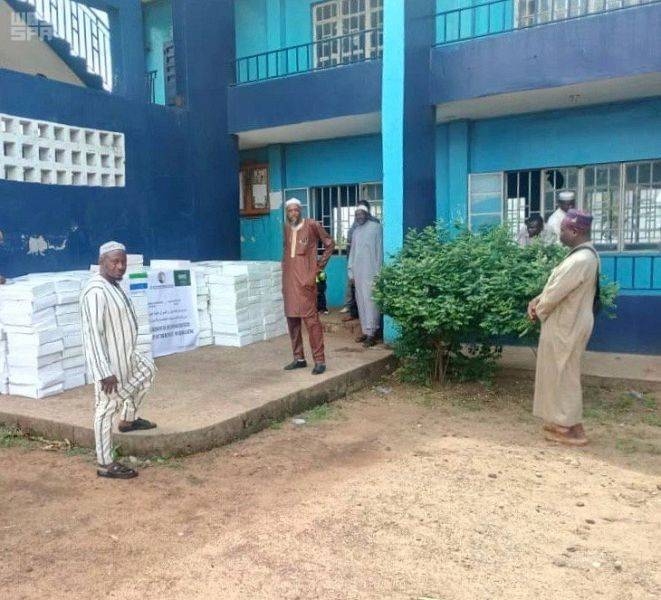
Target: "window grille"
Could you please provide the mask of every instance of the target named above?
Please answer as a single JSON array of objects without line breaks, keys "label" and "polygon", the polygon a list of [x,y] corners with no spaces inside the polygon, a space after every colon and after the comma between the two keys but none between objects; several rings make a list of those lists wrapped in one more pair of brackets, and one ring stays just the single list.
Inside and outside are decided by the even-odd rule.
[{"label": "window grille", "polygon": [[656,161],[649,161],[624,165],[625,171],[624,199],[622,208],[623,222],[623,241],[625,249],[647,249],[657,247],[661,244],[661,160]]},{"label": "window grille", "polygon": [[[543,214],[545,222],[555,209],[558,192],[568,190],[576,191],[578,208],[593,214],[592,239],[598,249],[616,251],[661,249],[661,160],[627,163],[601,164],[582,167],[570,167],[515,171],[506,173],[478,173],[469,175],[469,224],[472,229],[500,224],[504,218],[514,238],[526,218],[535,213]],[[536,178],[541,172],[541,185],[535,185]]]},{"label": "window grille", "polygon": [[383,44],[382,26],[383,22],[383,0],[331,0],[316,4],[312,7],[315,54],[315,68],[323,68],[381,56]]},{"label": "window grille", "polygon": [[515,0],[515,26],[520,28],[532,26],[553,21],[563,20],[576,17],[634,6],[647,3],[652,0]]},{"label": "window grille", "polygon": [[619,211],[621,194],[620,183],[620,165],[604,165],[588,166],[583,169],[584,180],[581,207],[593,214],[592,233],[592,239],[597,247],[604,249],[617,249],[619,236]]},{"label": "window grille", "polygon": [[563,168],[547,169],[542,171],[543,191],[544,189],[541,206],[539,212],[545,220],[554,212],[557,206],[558,194],[563,191],[575,191],[577,202],[580,195],[578,190],[579,168],[573,167]]}]

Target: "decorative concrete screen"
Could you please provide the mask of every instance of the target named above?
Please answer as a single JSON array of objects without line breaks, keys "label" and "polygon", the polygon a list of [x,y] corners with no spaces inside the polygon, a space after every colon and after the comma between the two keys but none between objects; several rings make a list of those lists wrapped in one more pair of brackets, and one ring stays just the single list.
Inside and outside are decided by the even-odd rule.
[{"label": "decorative concrete screen", "polygon": [[21,182],[62,185],[113,187],[125,187],[125,151],[124,134],[61,124],[8,115],[0,113],[0,179]]}]

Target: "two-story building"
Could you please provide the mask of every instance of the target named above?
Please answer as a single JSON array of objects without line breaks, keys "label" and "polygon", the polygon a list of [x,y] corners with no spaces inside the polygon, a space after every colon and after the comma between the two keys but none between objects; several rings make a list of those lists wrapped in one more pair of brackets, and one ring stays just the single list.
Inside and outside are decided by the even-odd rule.
[{"label": "two-story building", "polygon": [[[54,2],[0,0],[0,26],[14,37],[0,45],[0,134],[4,141],[0,164],[0,228],[4,236],[1,268],[10,274],[85,265],[84,246],[64,243],[82,230],[90,246],[109,237],[118,237],[148,257],[280,259],[284,200],[295,196],[335,237],[338,250],[328,267],[330,305],[341,304],[346,279],[345,237],[358,199],[368,199],[384,223],[386,252],[400,248],[406,229],[441,220],[462,220],[472,226],[504,222],[515,232],[529,214],[550,215],[560,190],[575,190],[579,206],[594,213],[593,238],[602,255],[603,271],[621,285],[617,320],[600,319],[590,346],[597,350],[661,355],[661,42],[656,34],[661,24],[661,4],[655,0],[186,0],[58,0]],[[28,40],[20,41],[19,14],[24,17]],[[50,24],[52,40],[39,35]]]}]

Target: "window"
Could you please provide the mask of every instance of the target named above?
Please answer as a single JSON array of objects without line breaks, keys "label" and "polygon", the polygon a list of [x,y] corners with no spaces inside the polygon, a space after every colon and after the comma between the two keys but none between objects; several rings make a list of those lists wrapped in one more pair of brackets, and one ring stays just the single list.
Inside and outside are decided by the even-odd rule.
[{"label": "window", "polygon": [[473,230],[485,225],[500,224],[504,218],[514,238],[527,217],[533,214],[541,214],[546,221],[556,207],[557,196],[560,191],[571,190],[576,192],[578,208],[588,211],[593,215],[592,240],[600,250],[645,250],[661,248],[661,160],[630,163],[621,163],[516,171],[501,173],[469,174],[469,225]]},{"label": "window", "polygon": [[650,2],[652,0],[516,0],[514,4],[515,8],[515,27],[523,28],[553,21],[565,20],[570,18],[633,6]]},{"label": "window", "polygon": [[323,68],[382,56],[383,36],[382,30],[383,22],[383,0],[331,0],[318,3],[312,6],[315,58],[315,68]]},{"label": "window", "polygon": [[268,164],[246,164],[241,167],[239,179],[240,214],[243,216],[252,216],[268,214],[270,210],[268,168]]},{"label": "window", "polygon": [[336,245],[335,254],[346,254],[348,232],[353,222],[355,205],[361,200],[367,200],[370,205],[371,214],[382,221],[383,215],[383,187],[381,182],[359,184],[337,185],[311,188],[285,189],[285,201],[293,197],[298,198],[302,203],[302,215],[320,221],[334,240]]},{"label": "window", "polygon": [[618,248],[619,230],[620,180],[620,165],[600,165],[585,167],[583,171],[584,179],[584,186],[582,207],[593,214],[592,237],[595,244],[601,248],[614,250]]},{"label": "window", "polygon": [[648,162],[643,162],[625,165],[624,199],[622,208],[623,222],[623,240],[625,249],[648,249],[658,247],[661,243],[661,160]]}]

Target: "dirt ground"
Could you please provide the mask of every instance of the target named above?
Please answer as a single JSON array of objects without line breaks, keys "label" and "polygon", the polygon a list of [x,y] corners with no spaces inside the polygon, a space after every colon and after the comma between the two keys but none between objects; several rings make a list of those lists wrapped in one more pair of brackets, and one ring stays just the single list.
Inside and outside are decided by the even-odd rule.
[{"label": "dirt ground", "polygon": [[306,413],[304,426],[288,420],[240,442],[203,454],[180,459],[153,458],[137,479],[126,482],[97,479],[91,453],[77,449],[49,449],[49,444],[0,433],[0,597],[7,600],[72,598],[163,599],[426,599],[644,600],[661,597],[661,387],[623,382],[586,386],[586,427],[593,443],[585,449],[567,449],[544,441],[530,411],[532,380],[528,374],[508,374],[489,389],[479,385],[453,386],[439,391],[410,387],[389,381],[341,401]]}]

